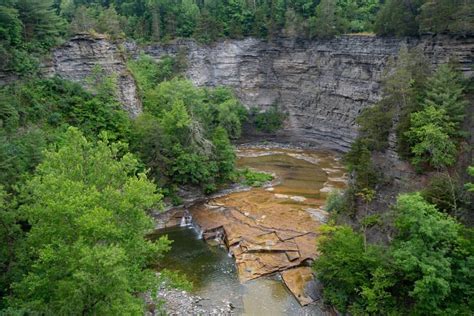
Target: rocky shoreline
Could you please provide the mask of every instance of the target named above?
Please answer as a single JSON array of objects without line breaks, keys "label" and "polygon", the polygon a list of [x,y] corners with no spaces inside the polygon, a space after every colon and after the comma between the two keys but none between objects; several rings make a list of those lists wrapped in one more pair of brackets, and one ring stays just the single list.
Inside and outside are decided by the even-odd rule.
[{"label": "rocky shoreline", "polygon": [[[317,255],[317,251],[314,247],[317,227],[326,221],[327,215],[322,209],[324,198],[308,198],[284,194],[276,186],[279,180],[268,184],[263,188],[255,189],[249,194],[250,187],[235,185],[212,196],[198,196],[186,200],[184,205],[168,209],[166,212],[156,215],[158,229],[177,226],[190,225],[187,218],[192,219],[193,224],[205,241],[224,245],[235,258],[239,276],[242,282],[263,276],[278,274],[286,286],[302,306],[314,304],[320,300],[320,288],[312,273],[312,269],[308,266]],[[326,174],[326,182],[319,190],[323,196],[327,193],[326,183],[332,186],[343,180],[343,172],[336,156],[332,156],[328,163],[327,156],[310,155],[306,153],[307,146],[269,142],[239,144],[238,157],[251,158],[282,154],[303,161],[307,164],[318,164],[321,158],[326,162],[321,168]],[[172,313],[188,313],[192,307],[173,307],[172,301],[183,299],[188,306],[195,304],[196,309],[202,308],[203,298],[172,292],[163,296],[170,306]],[[213,307],[202,314],[212,314],[214,309],[220,314],[230,312]],[[258,200],[263,197],[267,206],[262,208]],[[295,211],[288,213],[287,206],[292,205]]]},{"label": "rocky shoreline", "polygon": [[158,293],[157,296],[158,301],[164,303],[158,306],[150,302],[150,299],[147,300],[148,310],[145,316],[153,316],[170,315],[177,316],[200,315],[209,315],[213,316],[222,315],[222,316],[229,315],[233,315],[233,307],[231,303],[225,300],[218,302],[212,302],[208,299],[188,293],[188,292],[175,289],[161,288]]}]

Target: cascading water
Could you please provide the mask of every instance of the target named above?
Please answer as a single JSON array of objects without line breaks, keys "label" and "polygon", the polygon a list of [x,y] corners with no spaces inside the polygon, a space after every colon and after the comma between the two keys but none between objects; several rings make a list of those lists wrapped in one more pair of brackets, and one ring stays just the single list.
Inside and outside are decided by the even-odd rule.
[{"label": "cascading water", "polygon": [[180,227],[187,227],[192,225],[192,215],[190,214],[188,210],[185,210],[180,222]]},{"label": "cascading water", "polygon": [[[266,230],[266,225],[280,227],[275,223],[269,222],[270,211],[263,213],[264,209],[277,207],[286,212],[293,212],[296,204],[298,208],[318,208],[324,195],[320,190],[330,187],[338,187],[343,186],[344,169],[338,168],[337,162],[332,155],[308,153],[306,157],[314,157],[318,160],[300,159],[302,152],[298,151],[287,153],[283,151],[270,154],[258,155],[262,150],[247,150],[248,154],[239,158],[240,166],[253,168],[277,174],[281,181],[273,190],[253,189],[244,193],[229,193],[223,200],[218,198],[204,205],[199,203],[187,210],[181,209],[177,224],[181,227],[162,230],[157,237],[166,234],[174,241],[171,251],[162,259],[160,267],[172,269],[184,273],[194,284],[193,293],[212,301],[220,302],[224,297],[231,301],[236,315],[323,315],[316,305],[301,307],[297,300],[282,283],[278,274],[267,277],[262,277],[240,284],[239,273],[255,268],[258,261],[250,261],[259,254],[253,253],[246,257],[241,255],[242,245],[234,242],[229,250],[226,246],[229,242],[225,224],[217,228],[206,229],[206,224],[215,218],[221,218],[224,224],[232,219],[218,217],[228,207],[239,207],[244,211],[240,217],[247,217],[246,222],[235,219],[232,223],[238,227],[248,222],[259,229]],[[247,260],[250,265],[240,265],[244,269],[238,270],[237,260]],[[306,200],[290,198],[293,196],[304,196]],[[244,212],[252,212],[252,218]],[[243,227],[242,232],[247,232],[247,227]],[[203,236],[208,243],[202,242]],[[327,181],[330,174],[332,180]],[[191,217],[191,213],[198,215]],[[236,212],[236,217],[241,213]]]}]

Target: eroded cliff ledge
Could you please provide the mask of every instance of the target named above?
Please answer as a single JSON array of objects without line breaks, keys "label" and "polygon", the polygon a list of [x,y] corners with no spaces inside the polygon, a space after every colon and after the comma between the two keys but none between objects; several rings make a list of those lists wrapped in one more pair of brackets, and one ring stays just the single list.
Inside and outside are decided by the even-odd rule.
[{"label": "eroded cliff ledge", "polygon": [[232,87],[245,105],[263,108],[276,104],[290,114],[282,136],[290,140],[305,141],[340,150],[346,150],[357,135],[356,118],[363,109],[373,104],[381,98],[380,81],[390,55],[395,57],[403,44],[409,47],[419,46],[430,60],[433,66],[448,61],[451,57],[456,59],[466,76],[473,76],[474,38],[453,38],[442,36],[413,39],[385,38],[366,36],[343,36],[327,40],[304,40],[280,38],[270,42],[249,38],[242,40],[228,40],[209,46],[202,46],[191,40],[179,40],[169,44],[140,47],[133,43],[112,43],[102,38],[94,39],[87,36],[77,36],[53,52],[51,61],[46,68],[49,74],[57,74],[68,79],[82,81],[97,64],[108,71],[118,73],[120,96],[126,109],[133,115],[139,114],[141,107],[134,80],[126,68],[125,57],[135,57],[143,52],[157,59],[182,51],[186,52],[188,59],[187,77],[198,86],[216,86],[223,85]]}]

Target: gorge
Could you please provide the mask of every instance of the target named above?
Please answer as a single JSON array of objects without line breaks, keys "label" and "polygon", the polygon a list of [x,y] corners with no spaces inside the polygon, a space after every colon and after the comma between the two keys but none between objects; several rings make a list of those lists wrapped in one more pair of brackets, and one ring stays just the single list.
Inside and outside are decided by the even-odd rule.
[{"label": "gorge", "polygon": [[474,0],[3,0],[0,4],[0,315],[247,315],[251,316],[304,315],[474,315],[474,268]]},{"label": "gorge", "polygon": [[309,40],[290,38],[277,38],[271,42],[250,38],[239,40],[227,40],[207,46],[198,44],[191,40],[177,40],[168,44],[140,46],[132,42],[112,42],[101,36],[78,35],[52,52],[51,56],[42,69],[48,75],[58,75],[64,78],[81,82],[90,74],[95,66],[99,66],[109,73],[115,73],[118,77],[119,93],[123,106],[134,117],[142,110],[135,83],[125,64],[126,58],[132,58],[144,53],[158,59],[183,52],[187,60],[186,77],[199,86],[230,86],[246,107],[256,106],[263,110],[275,104],[289,115],[284,129],[278,139],[311,143],[323,147],[346,152],[357,135],[357,125],[355,120],[362,110],[381,99],[380,82],[390,58],[395,58],[403,44],[410,48],[418,47],[432,64],[433,68],[442,63],[452,60],[458,63],[460,69],[469,78],[473,73],[474,37],[427,36],[420,38],[388,38],[371,36],[347,35],[331,39]]},{"label": "gorge", "polygon": [[[98,65],[109,74],[115,74],[118,79],[119,98],[131,117],[136,117],[143,111],[138,88],[132,75],[127,68],[126,61],[145,54],[159,60],[166,56],[185,55],[187,65],[185,76],[196,85],[209,87],[230,86],[245,106],[265,110],[274,105],[289,115],[283,129],[277,132],[277,141],[345,152],[358,135],[356,119],[361,112],[381,99],[381,82],[385,72],[389,70],[390,60],[396,57],[401,47],[418,48],[428,59],[434,68],[453,59],[466,78],[473,75],[474,38],[455,38],[443,36],[416,38],[384,38],[371,36],[347,35],[332,39],[311,41],[292,38],[278,38],[268,42],[252,38],[241,40],[228,40],[205,46],[190,40],[177,40],[167,44],[141,46],[131,42],[113,42],[102,36],[78,35],[53,51],[50,59],[44,64],[43,71],[46,75],[55,75],[87,85],[86,79]],[[246,281],[261,276],[304,264],[316,256],[313,247],[316,235],[300,242],[288,241],[277,234],[277,243],[272,246],[267,246],[276,241],[260,236],[279,229],[265,228],[257,233],[238,227],[237,223],[253,221],[247,214],[248,210],[257,211],[260,205],[246,204],[242,211],[235,203],[243,198],[237,194],[234,199],[226,197],[193,207],[191,214],[211,241],[219,231],[223,230],[227,246],[236,258],[240,279]],[[393,164],[400,164],[396,155],[386,154],[381,160],[394,160]],[[295,224],[290,220],[292,210],[279,214],[280,219],[289,216],[285,222]],[[304,293],[305,283],[299,283],[294,293]],[[303,229],[313,230],[320,222],[316,220],[311,225]],[[177,225],[183,214],[179,212],[173,215]],[[209,210],[223,207],[220,216]],[[323,201],[328,191],[321,191],[319,198]],[[252,191],[255,199],[262,198],[257,191]],[[259,257],[259,252],[267,257],[268,262]],[[308,252],[305,257],[298,258],[302,252]],[[262,251],[260,241],[268,248]],[[317,207],[323,206],[319,201]]]}]

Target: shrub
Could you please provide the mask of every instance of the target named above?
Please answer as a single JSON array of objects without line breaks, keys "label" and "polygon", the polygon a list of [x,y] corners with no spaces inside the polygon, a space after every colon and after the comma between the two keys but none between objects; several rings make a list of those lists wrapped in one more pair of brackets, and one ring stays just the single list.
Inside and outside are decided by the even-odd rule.
[{"label": "shrub", "polygon": [[272,175],[267,173],[254,171],[247,168],[241,171],[241,175],[243,178],[243,183],[250,186],[257,187],[261,186],[265,183],[272,180],[273,179]]},{"label": "shrub", "polygon": [[283,127],[284,120],[286,119],[286,115],[278,110],[277,106],[272,106],[270,109],[264,112],[259,112],[258,108],[252,108],[250,112],[250,119],[257,129],[264,132],[271,133],[275,132]]}]

